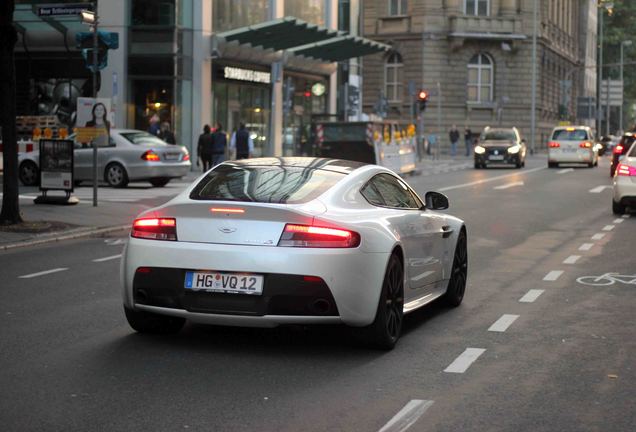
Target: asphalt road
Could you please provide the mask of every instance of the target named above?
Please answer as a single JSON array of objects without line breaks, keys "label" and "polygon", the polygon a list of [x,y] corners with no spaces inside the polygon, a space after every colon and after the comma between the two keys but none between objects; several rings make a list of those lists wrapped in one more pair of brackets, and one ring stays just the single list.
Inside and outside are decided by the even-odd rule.
[{"label": "asphalt road", "polygon": [[[176,336],[144,336],[134,333],[125,322],[120,299],[119,262],[124,233],[0,253],[0,429],[10,431],[166,430],[239,431],[376,431],[383,430],[445,431],[632,431],[636,422],[636,347],[634,316],[636,308],[636,217],[618,218],[611,214],[611,188],[598,188],[610,185],[606,159],[599,168],[547,169],[545,158],[535,157],[522,169],[465,170],[406,178],[422,194],[428,190],[441,190],[450,197],[450,212],[466,220],[469,238],[469,279],[463,306],[452,310],[434,304],[407,317],[404,335],[393,352],[372,351],[359,343],[346,329],[335,327],[260,329],[238,329],[189,324]],[[625,275],[616,279],[577,279],[611,272]]]}]

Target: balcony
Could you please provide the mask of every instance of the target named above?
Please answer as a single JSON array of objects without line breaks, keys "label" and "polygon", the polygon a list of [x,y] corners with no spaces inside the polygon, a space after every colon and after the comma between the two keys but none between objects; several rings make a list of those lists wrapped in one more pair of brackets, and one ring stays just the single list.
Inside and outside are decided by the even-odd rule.
[{"label": "balcony", "polygon": [[411,17],[404,15],[400,15],[398,16],[393,16],[383,17],[378,19],[376,25],[376,34],[380,35],[391,34],[403,34],[411,32]]},{"label": "balcony", "polygon": [[520,39],[526,39],[523,33],[522,24],[520,18],[497,17],[466,16],[455,16],[450,18],[450,36],[475,39],[495,39],[499,40]]}]

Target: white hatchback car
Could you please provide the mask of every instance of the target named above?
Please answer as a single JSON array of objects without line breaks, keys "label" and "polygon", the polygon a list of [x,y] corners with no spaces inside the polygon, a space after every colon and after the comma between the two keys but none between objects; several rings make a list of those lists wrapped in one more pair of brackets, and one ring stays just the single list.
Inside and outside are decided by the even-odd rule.
[{"label": "white hatchback car", "polygon": [[587,164],[589,167],[598,166],[598,147],[595,142],[594,134],[590,127],[586,126],[562,126],[554,128],[548,146],[548,167],[552,168],[557,167],[561,163],[568,163]]},{"label": "white hatchback car", "polygon": [[636,208],[636,143],[633,143],[631,147],[625,155],[620,159],[614,174],[613,181],[613,194],[612,209],[615,214],[619,215],[625,213],[628,207]]}]

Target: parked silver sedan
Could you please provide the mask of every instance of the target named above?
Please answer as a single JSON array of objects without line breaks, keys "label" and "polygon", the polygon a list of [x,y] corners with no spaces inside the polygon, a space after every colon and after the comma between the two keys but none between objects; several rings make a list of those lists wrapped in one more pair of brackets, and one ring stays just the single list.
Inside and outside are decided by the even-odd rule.
[{"label": "parked silver sedan", "polygon": [[[128,129],[112,129],[108,146],[102,146],[98,148],[98,177],[113,187],[125,187],[129,181],[148,181],[154,186],[160,187],[166,185],[171,179],[185,176],[191,167],[190,156],[185,146],[171,145],[153,135],[143,131]],[[93,181],[93,151],[91,145],[75,142],[74,159],[74,182]],[[38,184],[39,174],[39,151],[19,154],[19,178],[24,185],[33,186]]]}]

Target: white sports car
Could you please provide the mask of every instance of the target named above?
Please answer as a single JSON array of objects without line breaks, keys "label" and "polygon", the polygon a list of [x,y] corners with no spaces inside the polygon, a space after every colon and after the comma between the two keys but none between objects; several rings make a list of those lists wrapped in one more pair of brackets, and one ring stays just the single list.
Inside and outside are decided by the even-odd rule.
[{"label": "white sports car", "polygon": [[362,328],[376,346],[391,349],[400,336],[403,316],[442,296],[449,306],[458,306],[463,299],[467,273],[467,235],[463,220],[437,211],[448,208],[448,199],[438,192],[427,192],[424,203],[405,182],[391,171],[380,166],[340,160],[315,158],[262,158],[221,163],[203,175],[181,194],[162,206],[143,212],[135,221],[122,258],[121,273],[125,313],[131,327],[140,332],[178,332],[187,318],[194,322],[225,325],[271,327],[283,324],[343,324]]}]

